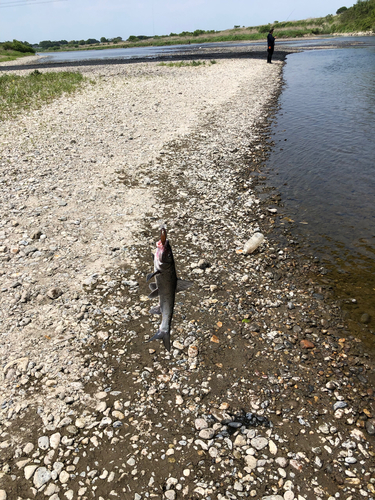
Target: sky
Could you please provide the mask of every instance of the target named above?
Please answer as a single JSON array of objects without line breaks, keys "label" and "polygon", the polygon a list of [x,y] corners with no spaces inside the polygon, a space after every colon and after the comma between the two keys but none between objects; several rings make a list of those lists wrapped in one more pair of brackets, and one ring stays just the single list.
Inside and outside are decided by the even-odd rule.
[{"label": "sky", "polygon": [[219,30],[232,28],[236,25],[245,26],[256,26],[280,21],[304,19],[311,17],[321,17],[335,13],[338,8],[344,6],[349,7],[354,3],[345,4],[343,0],[283,0],[262,0],[130,0],[0,0],[0,42],[14,39],[36,43],[45,40],[78,40],[92,38],[100,39],[101,37],[112,38],[120,36],[125,40],[131,35],[164,35],[172,32],[193,31],[197,29],[210,30]]}]

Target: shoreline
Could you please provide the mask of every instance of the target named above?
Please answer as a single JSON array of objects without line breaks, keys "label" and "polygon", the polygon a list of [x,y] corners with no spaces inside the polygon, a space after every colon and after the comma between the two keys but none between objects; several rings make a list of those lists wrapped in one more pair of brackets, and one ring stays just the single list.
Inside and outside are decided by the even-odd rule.
[{"label": "shoreline", "polygon": [[[329,290],[320,289],[313,276],[320,272],[313,262],[301,261],[291,240],[282,248],[271,231],[279,199],[261,201],[256,187],[262,183],[262,168],[270,146],[265,143],[282,83],[281,62],[267,67],[265,60],[223,59],[214,65],[196,68],[164,68],[154,63],[84,68],[98,83],[77,95],[57,101],[14,122],[15,131],[3,126],[3,154],[8,170],[9,204],[3,214],[4,265],[2,301],[12,315],[3,317],[3,401],[14,401],[1,410],[3,466],[0,489],[27,499],[37,487],[36,498],[71,498],[95,495],[106,499],[112,490],[124,498],[218,498],[325,498],[339,491],[354,499],[363,490],[372,498],[374,399],[371,375],[372,364],[355,338],[343,338],[340,311],[329,302]],[[145,344],[159,321],[149,315],[148,289],[144,277],[151,268],[150,249],[154,249],[160,222],[166,222],[180,277],[194,280],[195,286],[177,299],[173,328],[171,355],[159,343]],[[261,230],[267,238],[259,252],[246,256],[240,250],[255,230]],[[30,240],[26,246],[19,244],[19,238]],[[11,253],[18,243],[19,253]]]}]

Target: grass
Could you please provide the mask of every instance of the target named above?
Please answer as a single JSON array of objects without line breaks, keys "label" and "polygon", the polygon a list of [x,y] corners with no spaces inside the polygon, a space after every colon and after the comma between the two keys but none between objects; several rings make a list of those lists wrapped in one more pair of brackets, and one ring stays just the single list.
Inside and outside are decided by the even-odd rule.
[{"label": "grass", "polygon": [[[178,62],[174,62],[166,63],[162,62],[158,64],[159,66],[176,67],[195,67],[204,65],[207,63],[204,61],[180,61]],[[208,63],[212,64],[216,64],[217,62],[216,60],[212,60]]]},{"label": "grass", "polygon": [[375,32],[375,0],[358,0],[356,4],[346,10],[336,17],[332,26],[335,31],[347,33],[347,32],[366,31],[370,31]]},{"label": "grass", "polygon": [[86,80],[81,73],[73,72],[48,72],[42,73],[36,70],[25,76],[6,74],[0,76],[0,120],[3,121],[15,117],[23,111],[33,109],[38,109],[45,103],[49,102],[65,93],[71,93],[78,89],[82,84]]},{"label": "grass", "polygon": [[6,62],[15,60],[21,57],[30,56],[35,55],[31,52],[27,53],[21,52],[13,50],[4,50],[0,44],[0,62]]}]

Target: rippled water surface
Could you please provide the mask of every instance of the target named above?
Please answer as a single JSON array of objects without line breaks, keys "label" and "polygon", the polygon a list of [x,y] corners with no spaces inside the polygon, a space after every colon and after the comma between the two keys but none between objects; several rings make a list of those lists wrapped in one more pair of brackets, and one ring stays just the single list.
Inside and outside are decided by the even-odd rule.
[{"label": "rippled water surface", "polygon": [[364,38],[365,46],[327,50],[314,50],[289,55],[284,69],[285,86],[280,98],[280,109],[273,127],[275,146],[269,161],[271,183],[279,190],[284,201],[284,212],[295,221],[292,230],[304,236],[304,240],[310,244],[316,254],[331,263],[332,276],[336,279],[336,293],[343,299],[351,319],[358,323],[365,312],[373,317],[366,328],[375,330],[375,63],[375,37]]}]

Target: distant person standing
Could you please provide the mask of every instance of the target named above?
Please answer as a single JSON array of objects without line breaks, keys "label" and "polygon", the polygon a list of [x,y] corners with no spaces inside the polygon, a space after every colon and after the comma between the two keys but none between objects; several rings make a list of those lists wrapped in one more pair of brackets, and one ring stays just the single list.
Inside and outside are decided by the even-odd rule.
[{"label": "distant person standing", "polygon": [[274,28],[271,28],[267,36],[267,50],[268,54],[267,59],[267,63],[271,63],[273,52],[274,52],[275,38],[273,35]]}]

